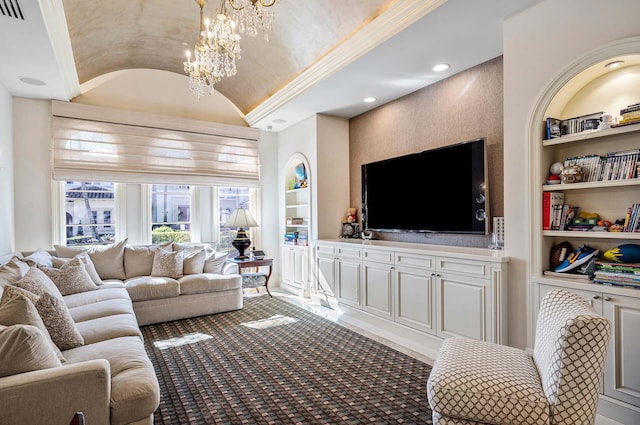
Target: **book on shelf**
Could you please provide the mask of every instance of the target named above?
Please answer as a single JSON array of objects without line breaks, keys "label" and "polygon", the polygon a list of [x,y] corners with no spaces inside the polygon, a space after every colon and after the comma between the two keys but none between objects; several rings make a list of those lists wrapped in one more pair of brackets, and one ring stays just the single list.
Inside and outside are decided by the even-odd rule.
[{"label": "book on shelf", "polygon": [[561,130],[561,124],[562,120],[556,118],[550,117],[546,117],[546,140],[562,137]]},{"label": "book on shelf", "polygon": [[564,272],[558,272],[547,270],[542,273],[546,276],[554,277],[571,279],[576,280],[591,281],[594,276],[587,274],[574,273]]},{"label": "book on shelf", "polygon": [[543,192],[543,209],[542,214],[543,230],[552,230],[552,225],[553,219],[556,213],[554,207],[557,205],[563,205],[565,196],[563,192]]},{"label": "book on shelf", "polygon": [[640,203],[635,203],[628,208],[623,227],[623,232],[640,232]]},{"label": "book on shelf", "polygon": [[640,263],[621,263],[598,260],[595,264],[594,283],[616,286],[632,287],[640,289]]}]

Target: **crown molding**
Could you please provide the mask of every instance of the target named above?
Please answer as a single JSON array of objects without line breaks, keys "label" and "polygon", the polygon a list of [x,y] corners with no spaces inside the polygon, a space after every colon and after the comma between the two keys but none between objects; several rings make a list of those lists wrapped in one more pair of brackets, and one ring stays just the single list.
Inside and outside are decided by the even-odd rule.
[{"label": "crown molding", "polygon": [[287,103],[317,83],[334,74],[357,59],[370,51],[446,2],[448,0],[400,0],[341,44],[321,58],[281,89],[247,114],[245,118],[250,126],[255,124]]},{"label": "crown molding", "polygon": [[80,84],[79,84],[75,62],[65,15],[62,0],[39,0],[40,7],[43,18],[60,72],[62,76],[65,92],[69,100],[81,94]]}]

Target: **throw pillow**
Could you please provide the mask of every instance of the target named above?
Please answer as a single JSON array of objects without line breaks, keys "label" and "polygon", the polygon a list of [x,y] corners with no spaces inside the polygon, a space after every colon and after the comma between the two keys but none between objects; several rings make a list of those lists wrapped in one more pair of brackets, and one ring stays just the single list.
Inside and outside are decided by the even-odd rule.
[{"label": "throw pillow", "polygon": [[203,272],[206,273],[221,274],[224,265],[228,258],[228,252],[212,252],[209,256],[205,261]]},{"label": "throw pillow", "polygon": [[53,245],[56,252],[56,256],[64,258],[72,258],[75,256],[84,252],[88,252],[88,248],[72,247],[61,245]]},{"label": "throw pillow", "polygon": [[47,275],[36,267],[30,267],[29,271],[25,274],[23,278],[13,283],[13,285],[26,290],[37,295],[42,295],[47,293],[63,301],[62,295],[54,283]]},{"label": "throw pillow", "polygon": [[[8,326],[21,324],[34,326],[39,329],[46,336],[54,350],[59,360],[63,362],[66,361],[61,352],[53,342],[47,329],[30,297],[20,293],[29,292],[10,285],[0,299],[0,325]],[[30,293],[30,296],[36,297],[36,302],[40,297]]]},{"label": "throw pillow", "polygon": [[173,252],[167,251],[159,247],[155,252],[151,274],[151,276],[168,277],[177,279],[183,276],[183,265],[184,251],[177,251]]},{"label": "throw pillow", "polygon": [[127,279],[140,276],[150,276],[152,270],[155,251],[160,248],[170,251],[173,243],[174,242],[170,241],[161,244],[148,246],[132,246],[128,245],[125,247],[124,258],[124,266]]},{"label": "throw pillow", "polygon": [[60,350],[66,350],[78,347],[84,345],[84,339],[78,331],[72,318],[64,302],[48,293],[43,293],[35,305],[51,337],[51,339]]},{"label": "throw pillow", "polygon": [[[97,285],[102,285],[103,283],[100,277],[97,272],[93,263],[87,252],[84,252],[77,255],[73,258],[79,258],[82,262],[86,271],[89,275],[92,281]],[[65,264],[72,260],[72,258],[54,257],[52,257],[53,268],[61,268]]]},{"label": "throw pillow", "polygon": [[0,363],[0,377],[10,376],[26,372],[62,366],[61,363],[46,337],[39,329],[34,326],[19,324],[21,325],[4,326],[0,326],[0,358],[3,360]]},{"label": "throw pillow", "polygon": [[29,270],[30,266],[22,261],[17,257],[14,257],[6,263],[0,267],[0,287],[13,283],[21,279]]},{"label": "throw pillow", "polygon": [[175,251],[184,250],[189,252],[196,251],[202,249],[209,245],[202,244],[186,243],[182,243],[174,242],[172,246],[174,252]]},{"label": "throw pillow", "polygon": [[78,255],[65,264],[59,268],[41,267],[40,269],[52,280],[63,296],[99,289],[86,271],[85,266]]},{"label": "throw pillow", "polygon": [[205,249],[199,249],[201,250],[190,252],[185,252],[183,262],[183,274],[186,275],[203,273],[206,256]]},{"label": "throw pillow", "polygon": [[22,254],[17,251],[13,251],[15,252],[11,252],[1,255],[0,256],[0,266],[5,264],[15,257],[20,258],[18,259],[22,258]]},{"label": "throw pillow", "polygon": [[101,279],[112,279],[125,280],[126,278],[124,267],[124,249],[126,245],[127,239],[121,241],[113,244],[112,245],[96,247],[89,251],[89,255]]},{"label": "throw pillow", "polygon": [[39,248],[31,254],[21,259],[23,261],[31,266],[39,266],[37,265],[48,267],[52,267],[52,257],[50,253]]}]

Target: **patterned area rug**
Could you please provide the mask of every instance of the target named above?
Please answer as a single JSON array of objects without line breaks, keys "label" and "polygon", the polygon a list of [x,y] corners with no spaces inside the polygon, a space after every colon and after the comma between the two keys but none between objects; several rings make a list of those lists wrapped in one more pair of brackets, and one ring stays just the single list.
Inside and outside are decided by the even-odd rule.
[{"label": "patterned area rug", "polygon": [[141,327],[147,351],[155,368],[161,387],[161,404],[155,414],[155,424],[431,424],[431,414],[426,396],[426,383],[431,366],[280,299],[260,296],[245,298],[244,308],[237,311]]}]

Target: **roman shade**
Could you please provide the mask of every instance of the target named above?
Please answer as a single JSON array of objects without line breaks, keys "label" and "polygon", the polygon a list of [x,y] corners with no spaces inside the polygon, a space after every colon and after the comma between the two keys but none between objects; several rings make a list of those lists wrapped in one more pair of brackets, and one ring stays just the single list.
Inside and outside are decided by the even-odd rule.
[{"label": "roman shade", "polygon": [[52,152],[52,167],[54,180],[107,181],[126,183],[164,183],[168,181],[183,184],[210,186],[217,185],[236,185],[256,188],[259,184],[258,131],[254,129],[132,112],[115,111],[104,108],[85,105],[61,105],[56,101],[53,105]]}]

